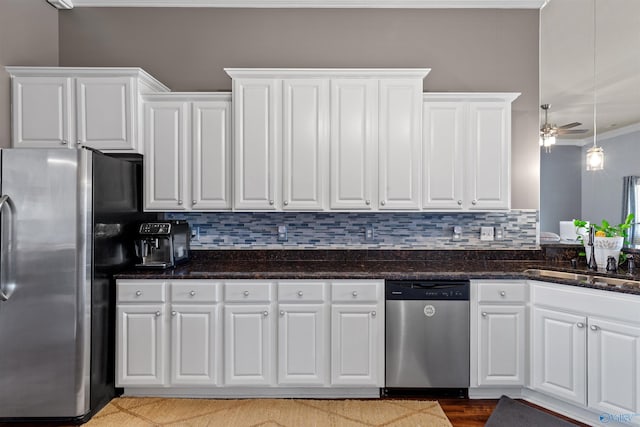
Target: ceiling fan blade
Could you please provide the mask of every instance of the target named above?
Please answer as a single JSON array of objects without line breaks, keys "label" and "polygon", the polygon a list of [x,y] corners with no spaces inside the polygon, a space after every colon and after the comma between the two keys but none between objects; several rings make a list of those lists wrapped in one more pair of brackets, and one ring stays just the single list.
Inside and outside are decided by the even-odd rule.
[{"label": "ceiling fan blade", "polygon": [[576,129],[572,130],[566,129],[561,129],[559,128],[557,132],[559,135],[576,134],[580,134],[588,132],[588,129]]},{"label": "ceiling fan blade", "polygon": [[583,124],[578,122],[574,122],[572,123],[566,124],[562,126],[559,126],[558,129],[568,129],[582,125]]}]

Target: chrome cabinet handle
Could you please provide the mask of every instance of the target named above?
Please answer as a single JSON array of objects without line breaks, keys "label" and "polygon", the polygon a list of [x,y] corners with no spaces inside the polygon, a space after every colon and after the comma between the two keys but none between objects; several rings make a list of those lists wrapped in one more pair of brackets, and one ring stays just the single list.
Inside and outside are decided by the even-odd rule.
[{"label": "chrome cabinet handle", "polygon": [[182,205],[183,203],[183,201],[182,200],[178,200],[178,205]]},{"label": "chrome cabinet handle", "polygon": [[372,317],[376,317],[377,314],[376,311],[372,311],[371,314]]},{"label": "chrome cabinet handle", "polygon": [[477,204],[477,200],[472,200],[472,204],[475,205]]},{"label": "chrome cabinet handle", "polygon": [[365,203],[366,205],[370,205],[371,203],[371,201],[370,200],[366,200]]},{"label": "chrome cabinet handle", "polygon": [[249,291],[246,291],[246,289],[243,293],[243,295],[246,296],[244,297],[249,296]]},{"label": "chrome cabinet handle", "polygon": [[268,316],[269,312],[268,314],[268,311],[264,311],[263,314],[265,317]]},{"label": "chrome cabinet handle", "polygon": [[386,201],[382,200],[384,201],[381,201],[381,205],[384,206],[386,205]]},{"label": "chrome cabinet handle", "polygon": [[592,331],[596,331],[600,328],[599,327],[595,325],[591,325],[590,328]]},{"label": "chrome cabinet handle", "polygon": [[303,291],[298,291],[298,296],[302,297],[303,295]]},{"label": "chrome cabinet handle", "polygon": [[458,200],[457,203],[458,205],[462,205],[462,200]]},{"label": "chrome cabinet handle", "polygon": [[352,293],[353,297],[357,297],[358,294],[357,291],[353,291]]},{"label": "chrome cabinet handle", "polygon": [[189,294],[192,296],[195,296],[196,294],[196,292],[192,290],[192,292],[191,290]]},{"label": "chrome cabinet handle", "polygon": [[584,323],[580,322],[579,322],[575,325],[579,328],[583,328],[584,327]]},{"label": "chrome cabinet handle", "polygon": [[286,207],[289,203],[289,202],[285,200],[283,203]]},{"label": "chrome cabinet handle", "polygon": [[[14,231],[13,224],[13,213],[8,195],[4,195],[0,197],[0,215],[3,210],[6,206],[9,212],[8,231],[8,236],[10,236],[6,245],[0,248],[0,271],[3,273],[2,276],[12,276],[12,265],[13,243],[14,239],[13,235]],[[2,283],[2,278],[0,278],[0,301],[8,301],[11,291],[15,285],[12,281],[14,277],[10,277],[7,284]],[[9,257],[8,262],[9,265],[5,265],[5,261],[6,257]],[[0,216],[0,219],[4,218],[2,214]],[[6,284],[9,289],[4,288]],[[3,272],[9,272],[6,274]]]},{"label": "chrome cabinet handle", "polygon": [[69,143],[65,140],[61,140],[61,144],[63,145],[67,145]]},{"label": "chrome cabinet handle", "polygon": [[194,205],[198,203],[197,202],[196,200],[192,200],[192,204]]},{"label": "chrome cabinet handle", "polygon": [[504,296],[502,297],[506,296],[506,292],[504,291],[500,291],[500,296]]},{"label": "chrome cabinet handle", "polygon": [[280,311],[280,315],[283,316],[285,315],[285,312],[284,311]]},{"label": "chrome cabinet handle", "polygon": [[274,205],[274,200],[270,200],[269,203],[270,205]]},{"label": "chrome cabinet handle", "polygon": [[161,312],[160,311],[156,311],[155,316],[156,314],[156,318],[157,317],[161,315]]},{"label": "chrome cabinet handle", "polygon": [[485,312],[483,312],[481,313],[482,317],[487,317],[487,313]]},{"label": "chrome cabinet handle", "polygon": [[139,290],[135,292],[136,297],[137,296],[141,296],[142,294],[143,293]]},{"label": "chrome cabinet handle", "polygon": [[176,311],[172,311],[171,314],[172,316],[176,316],[177,312]]}]

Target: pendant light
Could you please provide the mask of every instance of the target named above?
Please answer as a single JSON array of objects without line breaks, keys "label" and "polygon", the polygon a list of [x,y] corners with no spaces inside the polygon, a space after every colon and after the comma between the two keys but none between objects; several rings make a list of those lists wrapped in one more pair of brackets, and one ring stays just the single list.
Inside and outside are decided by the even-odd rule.
[{"label": "pendant light", "polygon": [[593,109],[593,146],[587,150],[586,159],[586,171],[594,171],[603,170],[604,166],[604,151],[602,147],[598,147],[596,142],[597,130],[597,126],[596,121],[597,117],[596,74],[596,0],[592,0],[594,5],[593,12],[593,103],[594,101]]}]

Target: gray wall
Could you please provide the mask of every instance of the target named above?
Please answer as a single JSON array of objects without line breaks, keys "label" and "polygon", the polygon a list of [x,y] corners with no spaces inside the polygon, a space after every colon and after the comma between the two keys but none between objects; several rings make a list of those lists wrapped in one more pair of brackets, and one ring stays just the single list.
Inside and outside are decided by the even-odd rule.
[{"label": "gray wall", "polygon": [[175,91],[194,91],[231,90],[231,80],[222,69],[226,67],[429,67],[433,70],[425,80],[424,89],[430,91],[504,91],[523,92],[513,105],[512,206],[516,209],[537,209],[539,204],[538,94],[538,38],[539,10],[484,10],[461,9],[452,10],[326,9],[301,9],[93,8],[78,8],[60,13],[60,66],[141,66]]},{"label": "gray wall", "polygon": [[54,66],[58,65],[58,13],[56,9],[49,5],[43,0],[0,0],[0,147],[8,147],[10,143],[10,79],[3,67],[10,65],[39,65]]},{"label": "gray wall", "polygon": [[540,202],[540,230],[559,234],[559,221],[581,218],[582,180],[581,176],[582,164],[582,148],[577,146],[554,146],[550,153],[541,153],[540,169],[541,173],[540,180],[541,197]]},{"label": "gray wall", "polygon": [[[604,170],[588,172],[582,167],[582,213],[583,219],[598,223],[605,219],[611,223],[619,224],[622,220],[622,177],[629,175],[640,175],[640,131],[639,131],[609,139],[598,139],[598,145],[604,148],[605,157]],[[591,145],[587,145],[583,149],[581,157],[583,164],[586,157],[586,151]]]}]

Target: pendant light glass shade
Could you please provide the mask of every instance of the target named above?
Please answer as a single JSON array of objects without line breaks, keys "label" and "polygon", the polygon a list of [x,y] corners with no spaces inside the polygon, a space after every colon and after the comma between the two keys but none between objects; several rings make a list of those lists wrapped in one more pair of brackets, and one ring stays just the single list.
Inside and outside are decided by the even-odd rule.
[{"label": "pendant light glass shade", "polygon": [[586,159],[586,171],[592,171],[603,170],[604,166],[604,152],[602,148],[595,145],[587,150]]}]

